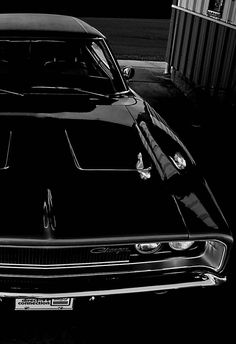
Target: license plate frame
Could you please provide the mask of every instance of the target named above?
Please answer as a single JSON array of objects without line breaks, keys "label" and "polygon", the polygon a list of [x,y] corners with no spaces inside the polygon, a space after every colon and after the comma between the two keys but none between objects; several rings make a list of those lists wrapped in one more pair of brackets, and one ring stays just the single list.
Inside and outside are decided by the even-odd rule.
[{"label": "license plate frame", "polygon": [[15,310],[18,311],[37,311],[62,310],[73,310],[74,300],[74,298],[16,298],[15,301]]}]

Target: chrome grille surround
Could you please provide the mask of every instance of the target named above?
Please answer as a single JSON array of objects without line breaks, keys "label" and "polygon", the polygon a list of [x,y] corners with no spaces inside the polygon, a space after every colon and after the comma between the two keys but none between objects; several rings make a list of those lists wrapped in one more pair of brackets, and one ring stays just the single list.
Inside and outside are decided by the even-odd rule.
[{"label": "chrome grille surround", "polygon": [[[200,245],[204,249],[185,252],[181,254],[165,250],[169,243],[162,243],[163,249],[154,254],[146,255],[137,254],[133,245],[83,246],[62,246],[58,247],[52,246],[26,246],[0,245],[0,297],[78,297],[100,295],[108,295],[166,290],[189,287],[215,285],[226,281],[222,273],[226,252],[226,245],[216,240],[217,244],[222,244],[222,258],[217,251],[218,247],[204,241]],[[217,268],[213,267],[216,261],[218,262]]]},{"label": "chrome grille surround", "polygon": [[130,247],[115,247],[106,249],[106,247],[101,247],[100,250],[96,247],[64,246],[22,246],[2,245],[0,248],[0,265],[17,266],[65,266],[89,264],[98,264],[114,262],[128,262],[130,255]]},{"label": "chrome grille surround", "polygon": [[143,271],[162,271],[194,269],[207,269],[211,271],[219,272],[223,267],[226,255],[226,246],[223,242],[216,240],[209,240],[205,241],[199,241],[195,248],[179,253],[166,248],[168,243],[162,243],[163,249],[153,254],[147,255],[137,254],[135,248],[135,244],[128,245],[88,246],[28,246],[0,245],[0,276],[2,271],[11,270],[21,271],[27,275],[30,270],[33,275],[41,275],[45,274],[49,277],[50,273],[54,276],[74,275],[78,276],[106,274],[108,275],[113,274],[131,273]]}]

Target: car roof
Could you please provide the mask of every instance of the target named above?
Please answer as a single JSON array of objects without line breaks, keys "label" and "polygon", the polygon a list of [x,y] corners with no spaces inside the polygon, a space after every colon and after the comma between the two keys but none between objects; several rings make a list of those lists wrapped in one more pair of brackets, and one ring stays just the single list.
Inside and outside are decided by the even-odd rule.
[{"label": "car roof", "polygon": [[93,38],[104,38],[104,35],[96,29],[87,23],[82,20],[72,16],[56,14],[32,13],[7,13],[3,14],[0,14],[0,39],[4,36],[28,36],[32,37],[37,36],[37,37],[41,36],[46,37],[50,36],[57,37],[69,36],[72,37],[79,36]]}]

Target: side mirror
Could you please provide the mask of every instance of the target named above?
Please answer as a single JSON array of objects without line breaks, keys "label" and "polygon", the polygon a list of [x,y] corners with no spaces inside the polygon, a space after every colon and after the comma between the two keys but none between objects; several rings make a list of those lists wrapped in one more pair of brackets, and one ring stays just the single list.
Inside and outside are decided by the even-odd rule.
[{"label": "side mirror", "polygon": [[122,71],[123,75],[127,81],[128,80],[129,80],[133,78],[135,74],[135,71],[133,67],[123,67]]}]

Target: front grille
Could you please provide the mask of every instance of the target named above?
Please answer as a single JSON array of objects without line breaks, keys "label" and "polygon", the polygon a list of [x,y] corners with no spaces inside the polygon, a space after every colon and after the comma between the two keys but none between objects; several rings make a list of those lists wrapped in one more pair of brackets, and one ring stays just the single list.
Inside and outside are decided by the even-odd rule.
[{"label": "front grille", "polygon": [[59,265],[82,264],[90,264],[114,262],[124,262],[129,261],[131,251],[128,246],[124,247],[61,247],[24,247],[2,246],[0,248],[0,264],[25,265]]}]

